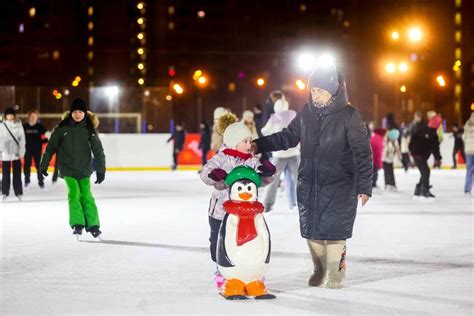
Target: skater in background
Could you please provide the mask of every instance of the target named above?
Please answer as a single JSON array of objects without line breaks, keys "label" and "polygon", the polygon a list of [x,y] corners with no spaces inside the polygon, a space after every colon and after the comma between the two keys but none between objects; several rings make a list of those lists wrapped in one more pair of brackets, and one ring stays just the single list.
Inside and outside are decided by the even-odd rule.
[{"label": "skater in background", "polygon": [[274,105],[277,100],[281,99],[285,99],[285,96],[283,92],[279,90],[273,90],[269,95],[265,101],[263,105],[262,114],[262,123],[263,127],[266,124],[270,117],[270,115],[274,113]]},{"label": "skater in background", "polygon": [[466,123],[464,127],[463,141],[464,141],[466,157],[466,174],[464,190],[465,194],[472,195],[472,191],[474,178],[474,112],[472,112],[470,118]]},{"label": "skater in background", "polygon": [[258,137],[262,137],[261,131],[262,127],[266,124],[263,121],[263,117],[262,106],[259,104],[255,104],[253,108],[254,118],[256,128],[258,136]]},{"label": "skater in background", "polygon": [[423,118],[421,112],[416,112],[414,116],[415,123],[413,128],[409,146],[410,152],[415,161],[415,163],[421,174],[419,183],[416,185],[414,193],[415,197],[421,196],[427,198],[432,198],[436,197],[430,192],[430,169],[428,165],[428,160],[432,153],[435,160],[435,165],[441,165],[441,160],[442,158],[440,154],[438,137],[435,129],[428,127],[427,123],[423,121]]},{"label": "skater in background", "polygon": [[44,176],[48,176],[48,167],[53,154],[57,153],[59,176],[65,180],[68,189],[69,225],[73,230],[73,234],[77,236],[81,235],[84,228],[96,239],[101,234],[99,217],[96,203],[92,194],[90,177],[93,172],[92,165],[92,153],[94,157],[97,177],[95,184],[101,184],[105,178],[105,156],[101,142],[95,129],[99,123],[98,118],[91,112],[87,111],[86,103],[81,99],[77,98],[70,104],[70,110],[63,115],[63,119],[53,131],[41,161],[41,171]]},{"label": "skater in background", "polygon": [[367,128],[359,112],[349,104],[344,78],[332,63],[317,66],[308,79],[309,101],[288,127],[282,131],[256,140],[253,144],[254,153],[283,150],[294,147],[301,141],[301,161],[299,169],[297,194],[300,220],[300,228],[302,237],[308,240],[309,249],[313,260],[314,270],[308,281],[309,286],[323,286],[329,288],[343,288],[346,268],[346,239],[351,238],[359,198],[363,207],[372,193],[372,156]]},{"label": "skater in background", "polygon": [[204,121],[202,121],[200,125],[200,138],[199,149],[201,149],[202,153],[202,166],[204,166],[207,162],[207,153],[209,152],[211,145],[211,133],[210,128],[208,123]]},{"label": "skater in background", "polygon": [[453,156],[453,164],[452,169],[456,169],[457,167],[457,161],[456,156],[458,152],[460,153],[462,158],[465,163],[466,161],[466,156],[464,147],[463,134],[463,130],[462,128],[460,129],[457,123],[454,123],[452,127],[454,141]]},{"label": "skater in background", "polygon": [[219,151],[223,143],[223,137],[221,132],[217,131],[217,123],[220,117],[228,112],[225,108],[221,107],[218,107],[214,110],[213,115],[213,119],[214,121],[212,129],[211,142],[211,148],[216,154]]},{"label": "skater in background", "polygon": [[[286,188],[288,199],[288,208],[291,210],[296,208],[296,183],[298,168],[300,161],[300,153],[299,146],[282,151],[273,152],[271,161],[277,169],[275,179],[268,187],[265,193],[265,198],[264,202],[265,212],[270,212],[275,202],[280,176],[286,169],[290,169],[289,173],[284,175],[286,183],[285,189]],[[280,99],[275,102],[274,111],[267,123],[262,129],[262,135],[270,135],[274,133],[279,132],[286,128],[296,116],[296,112],[292,110],[289,110],[289,103],[284,99]]]},{"label": "skater in background", "polygon": [[[229,199],[229,193],[224,183],[229,172],[237,166],[242,165],[249,166],[258,171],[262,179],[262,185],[267,185],[272,181],[276,168],[267,160],[262,162],[251,153],[251,148],[252,134],[248,127],[241,122],[237,122],[237,117],[231,113],[225,113],[216,123],[216,129],[223,132],[223,145],[220,151],[209,160],[200,173],[201,180],[206,184],[214,187],[211,197],[208,212],[210,231],[210,250],[212,262],[216,262],[216,253],[217,241],[220,227],[225,214],[223,203]],[[224,279],[217,268],[214,278],[219,289],[223,285]]]},{"label": "skater in background", "polygon": [[412,166],[412,164],[409,151],[409,145],[411,137],[410,130],[408,127],[403,127],[402,130],[401,136],[400,149],[402,156],[402,164],[405,171],[406,173],[411,166]]},{"label": "skater in background", "polygon": [[174,131],[170,137],[167,141],[167,143],[173,141],[173,163],[172,170],[176,170],[178,165],[178,158],[179,154],[183,149],[185,144],[186,132],[184,128],[184,124],[180,123],[177,123]]},{"label": "skater in background", "polygon": [[395,158],[401,159],[401,154],[399,145],[398,140],[400,134],[398,129],[392,128],[394,129],[389,130],[385,137],[384,142],[382,159],[383,161],[384,176],[385,182],[385,190],[391,191],[395,191],[397,190],[394,172],[394,162]]},{"label": "skater in background", "polygon": [[42,124],[38,122],[39,116],[39,112],[36,110],[29,110],[28,113],[27,122],[23,126],[25,134],[26,140],[26,150],[24,162],[24,167],[25,187],[29,185],[32,163],[33,159],[37,172],[38,186],[39,184],[40,188],[44,188],[44,178],[40,171],[40,163],[42,152],[42,147],[44,143],[47,143],[47,139],[45,138],[46,128]]},{"label": "skater in background", "polygon": [[[442,116],[434,111],[428,111],[427,114],[427,123],[428,127],[433,129],[436,131],[438,142],[438,146],[440,146],[441,142],[442,142],[444,137],[444,133],[442,123]],[[433,165],[433,169],[437,168],[441,168],[441,165],[436,162]]]},{"label": "skater in background", "polygon": [[247,110],[242,113],[242,123],[243,123],[248,127],[251,132],[252,136],[252,140],[258,138],[258,132],[257,134],[256,124],[254,120],[254,115],[252,111]]},{"label": "skater in background", "polygon": [[383,168],[383,164],[382,159],[384,147],[384,138],[386,130],[382,128],[374,128],[370,140],[373,158],[373,170],[372,187],[377,189],[378,171]]},{"label": "skater in background", "polygon": [[5,201],[9,197],[11,182],[11,169],[13,169],[12,178],[13,176],[13,188],[15,196],[21,201],[23,196],[23,188],[21,176],[21,159],[23,159],[26,150],[25,145],[25,136],[23,127],[21,121],[17,119],[16,113],[14,109],[9,107],[4,110],[4,120],[0,127],[0,148],[2,164],[2,201]]}]

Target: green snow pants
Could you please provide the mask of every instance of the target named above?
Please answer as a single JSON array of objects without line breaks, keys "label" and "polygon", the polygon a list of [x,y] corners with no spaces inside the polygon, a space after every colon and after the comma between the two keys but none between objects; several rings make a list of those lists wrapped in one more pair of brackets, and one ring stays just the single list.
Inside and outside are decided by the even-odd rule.
[{"label": "green snow pants", "polygon": [[78,225],[83,225],[87,230],[94,226],[100,226],[97,206],[91,192],[91,185],[89,176],[80,180],[72,177],[64,177],[68,190],[68,201],[70,218],[69,223],[71,227]]}]

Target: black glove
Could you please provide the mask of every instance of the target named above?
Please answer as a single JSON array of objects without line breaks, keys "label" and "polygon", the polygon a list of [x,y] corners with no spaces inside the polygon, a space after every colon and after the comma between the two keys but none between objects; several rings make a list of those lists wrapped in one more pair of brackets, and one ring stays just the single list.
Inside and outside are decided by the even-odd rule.
[{"label": "black glove", "polygon": [[261,162],[262,164],[257,168],[260,172],[260,175],[264,177],[269,177],[273,176],[276,172],[276,168],[269,160],[265,160]]},{"label": "black glove", "polygon": [[105,178],[105,173],[99,172],[96,173],[97,179],[95,183],[95,184],[99,184],[103,182]]},{"label": "black glove", "polygon": [[47,169],[41,169],[40,172],[43,176],[47,177],[48,175]]}]

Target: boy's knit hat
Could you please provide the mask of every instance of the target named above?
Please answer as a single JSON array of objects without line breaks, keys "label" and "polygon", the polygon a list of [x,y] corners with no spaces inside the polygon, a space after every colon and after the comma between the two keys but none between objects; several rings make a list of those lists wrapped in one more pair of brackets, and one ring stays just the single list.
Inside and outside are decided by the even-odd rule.
[{"label": "boy's knit hat", "polygon": [[287,101],[284,99],[280,99],[276,101],[274,105],[274,111],[275,113],[280,112],[287,111],[289,110],[289,106]]},{"label": "boy's knit hat", "polygon": [[339,87],[338,74],[336,68],[334,64],[329,64],[325,65],[320,65],[315,68],[311,74],[308,80],[308,88],[310,89],[314,87],[320,88],[325,90],[334,95],[337,93]]},{"label": "boy's knit hat", "polygon": [[78,110],[83,112],[86,113],[87,113],[87,106],[85,102],[85,101],[80,98],[77,98],[73,100],[70,106],[70,113],[74,113],[73,112]]},{"label": "boy's knit hat", "polygon": [[388,138],[393,141],[398,140],[398,139],[400,135],[400,133],[398,129],[391,129],[388,133]]},{"label": "boy's knit hat", "polygon": [[4,112],[4,114],[5,118],[7,114],[11,114],[16,116],[16,112],[13,107],[7,107]]},{"label": "boy's knit hat", "polygon": [[247,138],[252,137],[252,134],[249,128],[242,122],[237,122],[230,124],[225,130],[223,136],[223,141],[226,146],[233,149],[242,141]]}]

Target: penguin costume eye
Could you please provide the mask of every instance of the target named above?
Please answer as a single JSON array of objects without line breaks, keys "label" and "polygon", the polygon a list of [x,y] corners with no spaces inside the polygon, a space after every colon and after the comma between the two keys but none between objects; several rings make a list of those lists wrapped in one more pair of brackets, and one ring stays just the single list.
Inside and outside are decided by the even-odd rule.
[{"label": "penguin costume eye", "polygon": [[252,187],[251,186],[247,186],[247,191],[251,191],[252,189]]},{"label": "penguin costume eye", "polygon": [[242,191],[242,186],[238,186],[237,190],[238,188],[238,191]]}]

